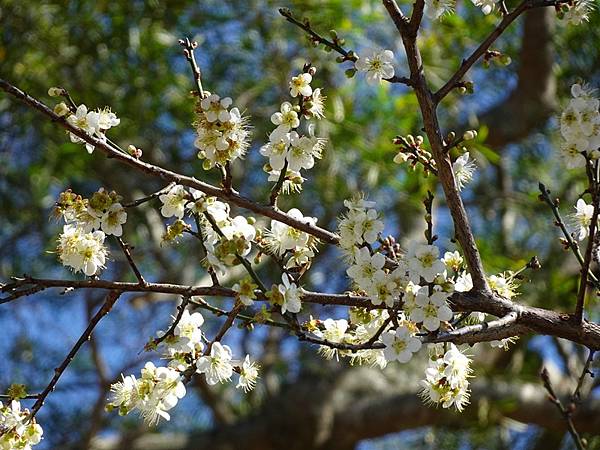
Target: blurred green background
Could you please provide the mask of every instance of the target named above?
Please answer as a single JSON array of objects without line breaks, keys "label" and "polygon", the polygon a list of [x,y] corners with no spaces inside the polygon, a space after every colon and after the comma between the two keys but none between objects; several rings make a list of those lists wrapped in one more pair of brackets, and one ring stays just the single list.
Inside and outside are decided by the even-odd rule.
[{"label": "blurred green background", "polygon": [[[394,135],[419,134],[422,126],[415,97],[403,85],[368,86],[361,76],[348,80],[334,55],[312,47],[302,32],[279,16],[276,8],[286,6],[324,33],[334,28],[356,53],[375,44],[395,51],[397,75],[408,75],[399,37],[380,2],[371,0],[96,1],[0,0],[0,76],[53,106],[46,90],[53,85],[67,88],[77,102],[92,108],[108,105],[122,120],[108,135],[124,147],[131,144],[143,149],[146,160],[218,185],[218,173],[204,171],[193,147],[193,82],[177,40],[188,35],[198,41],[204,88],[233,99],[251,118],[254,140],[246,159],[233,164],[235,188],[255,199],[267,199],[269,188],[258,149],[272,128],[269,117],[287,97],[287,80],[308,61],[319,68],[313,84],[327,94],[326,117],[317,132],[329,140],[323,159],[308,173],[303,194],[282,198],[281,208],[299,207],[306,215],[318,217],[320,225],[333,230],[346,198],[359,191],[367,193],[385,216],[386,230],[403,244],[423,237],[422,201],[428,189],[440,194],[435,178],[392,164]],[[560,388],[569,389],[586,354],[569,343],[545,337],[524,338],[506,352],[481,345],[472,348],[476,376],[472,404],[464,414],[428,408],[415,395],[425,361],[416,359],[410,365],[379,370],[323,361],[315,350],[276,330],[235,331],[227,342],[259,358],[263,371],[257,392],[245,397],[226,386],[210,387],[196,381],[169,421],[150,431],[136,418],[103,413],[108,386],[122,372],[131,372],[155,355],[139,353],[147,339],[168,323],[177,299],[147,295],[127,297],[99,327],[90,345],[79,354],[38,417],[46,433],[40,448],[111,448],[180,449],[184,448],[297,449],[497,449],[572,448],[559,414],[545,398],[537,376],[542,365],[547,365]],[[475,67],[468,76],[476,83],[473,96],[450,95],[439,108],[443,130],[478,128],[480,137],[468,147],[479,168],[474,182],[463,193],[488,274],[519,269],[536,254],[543,270],[525,274],[518,301],[547,308],[573,309],[578,269],[573,257],[562,250],[549,209],[537,200],[537,183],[542,180],[561,200],[561,212],[567,216],[584,186],[582,172],[565,170],[556,155],[558,113],[578,77],[600,87],[600,17],[596,11],[586,25],[566,28],[550,10],[529,12],[492,47],[511,56],[510,66]],[[105,158],[99,151],[90,156],[57,127],[2,93],[0,97],[0,281],[21,273],[49,277],[69,277],[52,252],[61,226],[48,218],[57,194],[68,187],[87,197],[100,187],[117,190],[128,201],[164,187],[155,180]],[[55,291],[0,306],[0,391],[15,382],[27,384],[32,393],[43,388],[102,298],[102,293],[58,295]],[[425,20],[420,41],[427,73],[433,87],[440,87],[469,52],[491,31],[499,17],[482,15],[470,2],[458,2],[456,14],[435,23]],[[149,280],[199,284],[204,278],[195,243],[185,240],[177,247],[160,247],[164,223],[154,203],[131,214],[125,232]],[[305,287],[339,293],[349,286],[335,249],[322,247]],[[599,448],[600,404],[593,392],[581,407],[576,423],[590,439],[590,448]],[[435,230],[444,249],[453,249],[453,229],[441,195],[435,201]],[[126,262],[116,250],[104,278],[132,279]],[[303,311],[324,317],[343,317],[344,311],[329,307]],[[264,266],[260,272],[269,283],[277,278]],[[220,319],[210,318],[207,331],[218,329]],[[598,319],[597,305],[589,304],[589,317]],[[209,299],[226,308],[227,300]]]}]

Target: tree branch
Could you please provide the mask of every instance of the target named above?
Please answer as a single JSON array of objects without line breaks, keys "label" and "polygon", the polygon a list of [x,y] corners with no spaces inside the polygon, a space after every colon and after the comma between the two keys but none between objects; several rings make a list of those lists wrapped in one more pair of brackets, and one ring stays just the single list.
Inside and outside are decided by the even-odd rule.
[{"label": "tree branch", "polygon": [[90,321],[86,329],[77,341],[71,350],[60,365],[54,371],[54,375],[47,387],[41,392],[31,410],[30,418],[33,418],[44,404],[46,398],[54,389],[59,379],[84,343],[89,340],[94,329],[102,318],[108,314],[121,294],[120,291],[114,290],[109,292],[103,305],[93,317]]},{"label": "tree branch", "polygon": [[5,80],[0,79],[0,88],[29,106],[39,111],[64,128],[100,150],[108,156],[150,175],[167,181],[194,188],[210,196],[214,196],[240,207],[281,222],[312,235],[323,241],[336,245],[339,239],[337,235],[327,230],[303,221],[295,219],[274,207],[257,203],[239,194],[233,188],[230,193],[225,189],[219,188],[192,177],[176,173],[142,161],[120,151],[109,143],[103,141],[68,123],[40,101],[32,97]]}]

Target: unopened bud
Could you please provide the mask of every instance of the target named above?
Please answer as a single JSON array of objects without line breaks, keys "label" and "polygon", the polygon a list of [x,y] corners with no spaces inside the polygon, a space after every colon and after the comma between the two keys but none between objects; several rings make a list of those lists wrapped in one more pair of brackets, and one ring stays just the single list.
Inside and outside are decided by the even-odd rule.
[{"label": "unopened bud", "polygon": [[129,145],[127,148],[128,153],[132,156],[138,159],[141,158],[142,154],[142,150],[137,148],[133,145]]},{"label": "unopened bud", "polygon": [[511,64],[512,60],[510,56],[506,55],[502,55],[499,59],[499,61],[502,65],[507,66]]},{"label": "unopened bud", "polygon": [[57,97],[61,95],[62,95],[63,90],[61,88],[55,87],[50,87],[48,90],[48,95],[51,97]]},{"label": "unopened bud", "polygon": [[473,139],[477,136],[477,132],[474,130],[469,130],[463,133],[463,140],[468,141]]},{"label": "unopened bud", "polygon": [[54,107],[54,113],[61,117],[68,115],[70,111],[67,105],[63,102],[61,102]]}]

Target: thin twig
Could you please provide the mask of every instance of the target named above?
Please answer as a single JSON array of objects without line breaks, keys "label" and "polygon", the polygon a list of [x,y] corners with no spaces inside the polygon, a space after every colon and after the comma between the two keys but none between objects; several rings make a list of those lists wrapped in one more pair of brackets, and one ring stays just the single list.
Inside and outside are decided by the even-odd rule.
[{"label": "thin twig", "polygon": [[47,387],[41,392],[31,410],[30,418],[33,418],[44,404],[46,398],[54,389],[58,381],[79,350],[90,337],[94,329],[102,318],[108,314],[121,294],[121,292],[116,290],[109,292],[103,305],[93,317],[90,321],[87,327],[63,361],[54,371],[54,375]]},{"label": "thin twig", "polygon": [[202,86],[201,77],[201,71],[195,59],[194,51],[198,46],[197,42],[193,41],[186,37],[185,39],[180,39],[179,43],[184,49],[184,55],[189,63],[191,67],[193,74],[196,86],[197,91],[200,99],[204,98],[204,91]]},{"label": "thin twig", "polygon": [[[199,240],[201,249],[205,258],[209,257],[208,256],[208,252],[205,243],[205,238],[202,230],[202,226],[200,221],[200,217],[197,213],[193,215],[197,229],[197,233],[191,233]],[[214,268],[209,264],[207,266],[207,270],[212,280],[213,286],[218,286],[220,285],[218,277],[216,272]]]},{"label": "thin twig", "polygon": [[[358,60],[358,56],[353,52],[345,49],[337,43],[329,40],[315,31],[307,20],[303,21],[297,20],[289,8],[280,8],[279,11],[282,16],[286,18],[287,21],[295,25],[305,31],[310,37],[312,41],[325,46],[338,53],[342,56],[340,62],[349,61],[355,62]],[[410,86],[412,81],[408,78],[400,76],[394,76],[383,80],[392,83],[400,83]]]},{"label": "thin twig", "polygon": [[544,386],[548,394],[549,401],[556,405],[556,406],[566,421],[568,430],[578,450],[585,450],[585,446],[582,441],[580,436],[576,429],[572,420],[572,411],[569,409],[564,407],[562,403],[556,394],[551,383],[547,369],[544,367],[540,374]]},{"label": "thin twig", "polygon": [[122,205],[126,208],[136,207],[147,202],[159,197],[161,195],[171,189],[176,183],[169,183],[168,185],[161,189],[147,196],[133,201]]},{"label": "thin twig", "polygon": [[[245,314],[237,314],[236,319],[248,324],[263,324],[269,326],[287,329],[291,331],[291,327],[287,323],[279,322],[266,318],[256,319],[258,318]],[[190,304],[195,306],[209,311],[218,316],[223,316],[228,314],[228,312],[224,310],[209,304],[201,298],[190,300]]]},{"label": "thin twig", "polygon": [[277,200],[282,188],[286,178],[287,173],[288,161],[286,157],[283,167],[280,172],[280,175],[276,183],[273,187],[270,194],[270,199],[269,204],[275,208],[277,204]]},{"label": "thin twig", "polygon": [[[540,199],[549,205],[555,218],[555,225],[560,228],[568,247],[570,248],[582,267],[584,264],[584,258],[580,251],[577,243],[573,238],[560,214],[558,207],[558,202],[552,199],[550,195],[551,193],[541,181],[539,184],[540,195]],[[590,272],[589,277],[595,284],[598,288],[598,280],[594,273]]]},{"label": "thin twig", "polygon": [[123,242],[123,240],[119,237],[117,237],[117,241],[126,257],[129,264],[136,277],[141,285],[146,285],[147,283],[134,261],[131,252],[129,245]]},{"label": "thin twig", "polygon": [[181,302],[177,308],[178,312],[174,320],[167,331],[161,336],[156,338],[151,341],[151,345],[155,347],[157,346],[166,339],[174,335],[175,330],[179,323],[187,306],[190,301],[190,297],[184,296]]},{"label": "thin twig", "polygon": [[595,244],[594,239],[596,232],[600,210],[600,196],[598,182],[594,173],[598,172],[599,165],[596,161],[592,171],[592,162],[586,157],[586,166],[590,188],[592,196],[593,211],[589,228],[589,233],[584,260],[581,272],[581,276],[575,312],[575,316],[577,323],[582,323],[583,319],[585,300],[588,284],[588,280],[590,269],[590,265],[592,261],[592,254]]},{"label": "thin twig", "polygon": [[[267,289],[257,274],[252,267],[251,263],[244,257],[235,252],[235,255],[240,263],[243,265],[248,273],[253,279],[257,284],[262,293],[266,293]],[[210,213],[204,211],[204,215],[207,219],[215,231],[220,237],[224,237],[222,230],[220,228]]]},{"label": "thin twig", "polygon": [[434,100],[436,104],[443,100],[450,91],[459,85],[463,77],[468,71],[486,52],[489,48],[503,33],[513,21],[526,11],[533,8],[541,7],[554,6],[564,2],[563,0],[549,1],[524,0],[511,12],[503,12],[503,16],[500,22],[497,26],[477,48],[467,58],[462,61],[461,65],[448,81],[433,95]]}]

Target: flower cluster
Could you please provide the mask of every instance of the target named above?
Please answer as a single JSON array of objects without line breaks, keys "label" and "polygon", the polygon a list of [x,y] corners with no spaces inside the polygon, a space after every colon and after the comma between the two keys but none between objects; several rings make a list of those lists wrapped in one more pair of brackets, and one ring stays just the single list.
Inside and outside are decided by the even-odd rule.
[{"label": "flower cluster", "polygon": [[384,225],[375,209],[375,202],[365,200],[359,197],[353,199],[343,201],[348,211],[340,220],[339,227],[340,240],[339,245],[348,255],[352,260],[357,252],[357,248],[366,244],[370,245],[376,242],[380,234],[384,230]]},{"label": "flower cluster", "polygon": [[[316,336],[329,343],[338,344],[359,345],[372,339],[376,334],[380,334],[380,328],[386,325],[389,321],[389,313],[385,310],[368,310],[360,308],[350,308],[349,320],[343,319],[334,320],[330,318],[323,321],[313,319],[307,324],[307,328]],[[388,361],[384,354],[384,350],[379,348],[354,350],[339,349],[328,345],[321,345],[318,352],[327,359],[346,357],[350,358],[351,363],[377,365],[384,369]]]},{"label": "flower cluster", "polygon": [[90,199],[83,198],[69,190],[61,193],[55,205],[54,211],[54,215],[63,219],[66,224],[72,225],[86,233],[96,230],[101,230],[104,234],[109,235],[122,236],[122,225],[127,221],[127,215],[121,203],[121,197],[113,191],[108,192],[101,188],[101,189],[94,193]]},{"label": "flower cluster", "polygon": [[57,249],[61,263],[66,266],[70,267],[76,272],[80,271],[89,276],[95,275],[100,269],[105,267],[107,251],[104,245],[105,234],[101,231],[97,231],[86,233],[80,228],[70,225],[63,226],[63,233],[59,236]]},{"label": "flower cluster", "polygon": [[160,419],[170,420],[169,410],[176,406],[179,400],[185,396],[186,390],[180,373],[176,370],[169,367],[157,367],[151,362],[147,362],[141,372],[141,376],[138,380],[134,375],[123,376],[121,381],[111,385],[111,392],[107,409],[111,410],[114,408],[118,409],[120,415],[126,415],[133,411],[138,411],[143,419],[150,425],[156,425]]},{"label": "flower cluster", "polygon": [[205,346],[204,342],[205,338],[201,328],[204,322],[203,316],[198,312],[192,313],[184,309],[180,317],[175,319],[168,332],[159,331],[157,339],[152,340],[146,348],[162,348],[162,354],[169,362],[167,367],[157,367],[151,362],[146,363],[138,380],[134,375],[123,376],[121,381],[113,383],[107,409],[117,409],[122,416],[137,410],[149,425],[155,425],[161,419],[170,420],[169,412],[186,393],[184,382],[184,374],[195,373],[204,374],[209,385],[230,381],[234,371],[240,375],[237,387],[247,392],[255,387],[258,376],[258,365],[247,355],[239,367],[233,359],[230,347],[214,341]]},{"label": "flower cluster", "polygon": [[4,405],[0,401],[0,449],[16,449],[29,450],[41,441],[43,433],[42,427],[36,422],[35,418],[30,420],[30,412],[26,409],[22,410],[20,402],[16,400],[12,400],[10,404]]},{"label": "flower cluster", "polygon": [[[297,229],[291,226],[272,219],[270,229],[266,230],[262,240],[268,251],[280,258],[288,258],[285,264],[285,269],[290,269],[296,267],[309,267],[311,259],[314,257],[318,241],[315,237]],[[307,224],[316,225],[317,219],[313,217],[305,217],[300,210],[293,208],[286,213],[291,217]]]},{"label": "flower cluster", "polygon": [[254,220],[240,215],[231,218],[229,205],[192,188],[189,192],[182,185],[174,185],[165,193],[160,195],[158,199],[162,202],[161,213],[166,218],[175,217],[179,218],[175,223],[168,227],[163,239],[170,242],[175,240],[186,230],[190,228],[186,223],[181,220],[185,215],[186,209],[197,217],[203,242],[207,252],[206,263],[224,274],[227,266],[232,266],[240,263],[240,258],[250,254],[252,241],[256,238],[257,232],[254,226]]},{"label": "flower cluster", "polygon": [[[103,141],[106,141],[105,133],[111,128],[120,125],[120,119],[107,107],[93,111],[88,110],[87,106],[83,104],[79,105],[74,111],[67,107],[65,103],[61,102],[54,109],[55,113],[61,116],[66,117],[66,121],[71,125],[80,129],[87,134]],[[69,133],[71,142],[81,144],[85,144],[87,151],[91,154],[95,147],[73,133]],[[50,88],[48,93],[52,96],[62,95],[62,90],[58,88]]]},{"label": "flower cluster", "polygon": [[260,153],[270,160],[264,169],[269,175],[269,181],[281,182],[281,188],[284,193],[300,190],[304,179],[300,173],[302,169],[308,170],[314,166],[315,160],[321,158],[325,143],[324,139],[316,137],[314,133],[314,124],[307,125],[307,133],[303,135],[300,130],[301,118],[310,119],[320,119],[324,117],[324,97],[319,89],[313,89],[310,84],[316,68],[308,66],[304,72],[292,78],[289,84],[290,95],[298,101],[296,105],[286,101],[281,104],[279,111],[272,114],[271,121],[276,127],[269,135],[269,142],[261,147]]},{"label": "flower cluster", "polygon": [[572,99],[562,113],[560,119],[560,130],[564,141],[561,146],[561,155],[567,167],[572,168],[585,167],[586,159],[597,160],[600,156],[600,114],[599,109],[600,101],[589,87],[575,83],[571,88]]},{"label": "flower cluster", "polygon": [[222,167],[227,163],[243,156],[248,148],[250,135],[248,121],[236,107],[230,108],[233,100],[229,97],[222,98],[218,95],[205,92],[205,97],[198,102],[196,109],[197,116],[194,124],[197,134],[194,144],[199,150],[197,157],[204,160],[203,167],[208,170],[218,165]]},{"label": "flower cluster", "polygon": [[101,188],[89,199],[83,198],[69,190],[60,194],[54,209],[54,215],[63,219],[65,223],[63,231],[58,240],[58,255],[63,265],[70,267],[76,272],[80,271],[89,276],[94,275],[101,269],[105,267],[105,263],[108,252],[104,244],[106,235],[122,236],[122,225],[127,221],[127,214],[120,202],[120,198],[114,191],[110,193]]},{"label": "flower cluster", "polygon": [[454,345],[450,343],[449,348],[443,355],[438,352],[439,348],[435,347],[427,368],[425,379],[421,381],[422,390],[421,395],[428,402],[440,405],[444,408],[449,408],[453,405],[458,411],[462,411],[469,401],[469,384],[468,379],[472,371],[470,367],[471,360]]}]

